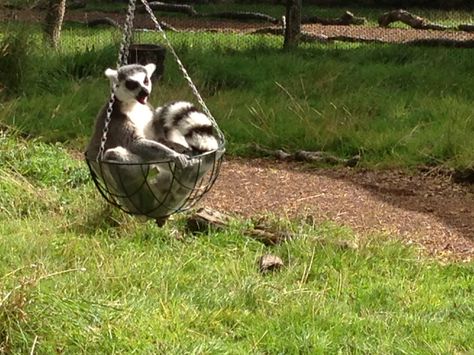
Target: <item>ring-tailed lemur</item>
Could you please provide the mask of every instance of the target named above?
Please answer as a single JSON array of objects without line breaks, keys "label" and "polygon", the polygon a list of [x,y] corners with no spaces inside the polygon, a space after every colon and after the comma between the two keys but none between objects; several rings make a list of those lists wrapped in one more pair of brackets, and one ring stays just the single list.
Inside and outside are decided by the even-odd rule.
[{"label": "ring-tailed lemur", "polygon": [[[166,220],[160,216],[168,215],[180,207],[192,190],[196,182],[214,163],[212,156],[202,158],[198,162],[184,154],[194,155],[219,148],[215,137],[211,122],[207,116],[197,111],[192,104],[185,102],[177,102],[165,105],[155,112],[147,102],[151,89],[151,76],[156,67],[153,63],[145,66],[137,65],[123,66],[117,70],[107,69],[105,74],[116,88],[114,104],[105,145],[104,160],[132,163],[152,162],[171,158],[181,170],[178,184],[173,184],[176,179],[171,166],[151,164],[124,165],[92,163],[94,170],[103,177],[108,189],[112,191],[130,212],[140,214],[147,210],[162,221]],[[89,161],[98,157],[108,107],[107,103],[97,117],[95,130],[87,150]],[[143,176],[147,176],[151,176],[147,184],[143,186]],[[153,196],[166,196],[163,201]]]},{"label": "ring-tailed lemur", "polygon": [[200,154],[218,149],[219,144],[216,138],[213,126],[209,117],[203,113],[198,111],[196,107],[191,103],[183,101],[176,101],[157,108],[155,112],[155,116],[153,125],[157,140],[171,146],[179,146],[183,147],[185,151],[191,151],[192,155]]},{"label": "ring-tailed lemur", "polygon": [[[187,156],[177,152],[154,139],[154,110],[147,102],[152,86],[150,78],[156,67],[153,63],[145,66],[134,64],[121,66],[118,70],[108,69],[104,73],[111,80],[111,85],[115,87],[115,100],[112,107],[111,119],[108,128],[107,139],[105,143],[104,160],[132,162],[148,162],[171,159],[179,166],[183,167],[187,165]],[[96,124],[94,133],[87,149],[88,158],[96,158],[99,152],[105,121],[107,116],[108,102],[100,112],[96,120]]]}]

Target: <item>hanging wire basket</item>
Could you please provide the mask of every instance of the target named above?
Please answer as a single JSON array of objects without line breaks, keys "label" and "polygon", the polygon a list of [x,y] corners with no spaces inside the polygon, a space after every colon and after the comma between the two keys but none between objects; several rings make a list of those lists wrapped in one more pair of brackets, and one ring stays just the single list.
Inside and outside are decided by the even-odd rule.
[{"label": "hanging wire basket", "polygon": [[218,176],[225,151],[224,143],[216,150],[191,157],[190,167],[179,168],[171,161],[160,161],[149,163],[128,163],[109,161],[98,161],[87,156],[85,157],[93,180],[101,195],[110,203],[128,214],[145,216],[156,219],[167,217],[178,212],[182,212],[191,208],[210,190]]},{"label": "hanging wire basket", "polygon": [[[101,195],[111,204],[132,215],[141,215],[157,219],[165,218],[175,213],[185,211],[192,207],[210,190],[218,176],[225,151],[225,139],[222,133],[167,37],[146,0],[141,0],[157,29],[161,34],[198,102],[212,123],[220,143],[218,149],[190,157],[189,165],[182,169],[169,160],[143,163],[130,163],[107,161],[102,159],[107,139],[107,134],[114,102],[114,88],[111,93],[98,156],[91,157],[86,154],[85,158],[92,178]],[[123,36],[118,58],[117,67],[127,64],[132,34],[134,13],[136,0],[129,0],[129,4],[123,31]]]}]

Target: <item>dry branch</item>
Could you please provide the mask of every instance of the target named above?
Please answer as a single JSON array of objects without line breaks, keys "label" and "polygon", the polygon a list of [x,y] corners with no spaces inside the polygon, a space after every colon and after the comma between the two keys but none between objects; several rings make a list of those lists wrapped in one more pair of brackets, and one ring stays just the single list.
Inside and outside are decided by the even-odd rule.
[{"label": "dry branch", "polygon": [[[226,214],[206,208],[202,208],[188,218],[187,223],[187,230],[194,234],[195,233],[199,233],[206,232],[210,230],[223,230],[229,227],[232,220],[232,217]],[[295,238],[295,234],[289,231],[282,230],[261,224],[259,224],[252,228],[247,228],[242,231],[243,234],[259,241],[266,245],[274,245],[282,243],[284,241]]]},{"label": "dry branch", "polygon": [[92,20],[86,21],[85,24],[89,27],[106,26],[110,26],[114,27],[121,28],[121,27],[116,21],[109,17],[103,17],[105,18],[100,18]]},{"label": "dry branch", "polygon": [[[149,2],[149,5],[152,10],[157,11],[172,12],[183,13],[191,16],[195,16],[198,15],[197,11],[192,6],[183,4],[178,4],[166,3],[155,1],[151,2]],[[139,11],[144,12],[145,10],[143,6],[143,5],[139,7]]]},{"label": "dry branch", "polygon": [[446,30],[450,28],[443,25],[433,23],[426,19],[419,16],[413,14],[407,11],[402,9],[398,9],[383,14],[379,17],[378,22],[380,27],[388,27],[391,23],[400,21],[415,29],[434,30]]},{"label": "dry branch", "polygon": [[272,150],[268,149],[255,145],[254,147],[255,151],[262,153],[265,155],[274,157],[280,160],[288,160],[304,162],[313,162],[329,164],[334,165],[342,165],[351,167],[356,166],[360,159],[360,155],[356,155],[349,159],[340,158],[326,152],[318,151],[307,151],[301,150],[294,153],[288,153],[282,150]]},{"label": "dry branch", "polygon": [[303,18],[301,22],[303,24],[312,24],[333,25],[362,25],[366,23],[366,19],[362,17],[357,17],[352,13],[350,11],[346,11],[341,17],[337,18],[322,18],[317,16],[307,17]]},{"label": "dry branch", "polygon": [[245,21],[250,20],[268,22],[275,24],[279,24],[279,20],[274,17],[262,13],[256,12],[222,12],[218,13],[203,14],[199,16],[224,19],[241,20]]},{"label": "dry branch", "polygon": [[[308,43],[331,43],[339,41],[340,42],[383,44],[390,42],[379,39],[370,39],[352,36],[346,36],[342,35],[336,36],[317,35],[303,31],[301,32],[300,41]],[[435,47],[468,48],[474,48],[474,40],[461,40],[438,38],[429,38],[425,39],[410,40],[400,43],[408,45]],[[258,34],[281,35],[281,29],[273,27],[262,28],[250,33],[252,34]]]},{"label": "dry branch", "polygon": [[[223,12],[215,13],[201,14],[196,11],[193,6],[189,5],[169,3],[166,3],[155,1],[149,3],[150,7],[153,11],[174,12],[188,14],[186,15],[197,17],[195,16],[211,18],[227,19],[245,21],[251,20],[256,21],[260,21],[269,22],[274,24],[278,24],[279,20],[269,15],[263,13],[257,12]],[[139,11],[144,12],[145,10],[143,6],[139,6]]]}]

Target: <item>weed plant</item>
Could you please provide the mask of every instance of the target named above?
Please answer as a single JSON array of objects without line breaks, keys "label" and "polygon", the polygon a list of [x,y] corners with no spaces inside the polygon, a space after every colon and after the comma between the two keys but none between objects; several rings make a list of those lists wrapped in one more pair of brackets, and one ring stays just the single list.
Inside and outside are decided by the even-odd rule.
[{"label": "weed plant", "polygon": [[0,38],[0,97],[18,95],[22,93],[24,88],[28,86],[28,74],[32,71],[33,61],[33,55],[36,45],[35,39],[30,35],[28,27],[20,26],[13,26],[16,28],[7,28],[5,33]]}]

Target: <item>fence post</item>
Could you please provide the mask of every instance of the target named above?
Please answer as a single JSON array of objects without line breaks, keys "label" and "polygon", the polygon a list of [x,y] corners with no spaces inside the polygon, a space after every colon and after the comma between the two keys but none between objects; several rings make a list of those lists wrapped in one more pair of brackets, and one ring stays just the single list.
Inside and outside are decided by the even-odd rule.
[{"label": "fence post", "polygon": [[285,28],[284,49],[291,49],[297,47],[299,42],[301,29],[301,16],[302,0],[287,0],[286,5],[286,19]]},{"label": "fence post", "polygon": [[48,2],[44,28],[45,32],[45,36],[48,41],[54,49],[57,49],[59,45],[61,30],[66,7],[66,0],[49,0]]}]

